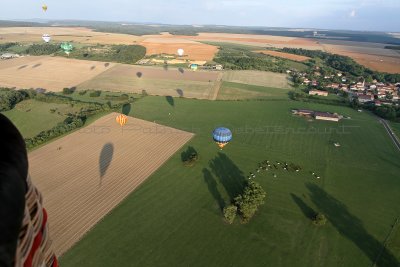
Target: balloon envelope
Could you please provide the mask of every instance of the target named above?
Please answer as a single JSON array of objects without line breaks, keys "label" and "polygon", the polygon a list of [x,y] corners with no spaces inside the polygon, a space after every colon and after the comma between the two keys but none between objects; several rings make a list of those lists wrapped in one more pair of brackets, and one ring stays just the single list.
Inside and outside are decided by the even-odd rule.
[{"label": "balloon envelope", "polygon": [[122,114],[121,114],[116,117],[117,124],[118,122],[121,126],[121,127],[125,125],[127,122],[127,116],[126,116]]},{"label": "balloon envelope", "polygon": [[47,5],[43,5],[42,8],[43,11],[47,11],[48,8]]},{"label": "balloon envelope", "polygon": [[222,127],[217,127],[213,132],[213,139],[221,149],[232,140],[232,133],[228,128]]},{"label": "balloon envelope", "polygon": [[65,43],[61,43],[60,47],[64,50],[64,52],[68,54],[72,51],[73,47],[74,46],[70,43],[64,42]]},{"label": "balloon envelope", "polygon": [[177,52],[179,56],[183,56],[184,54],[184,50],[182,49],[178,49]]},{"label": "balloon envelope", "polygon": [[51,39],[51,36],[48,34],[44,34],[43,33],[42,38],[47,44]]}]

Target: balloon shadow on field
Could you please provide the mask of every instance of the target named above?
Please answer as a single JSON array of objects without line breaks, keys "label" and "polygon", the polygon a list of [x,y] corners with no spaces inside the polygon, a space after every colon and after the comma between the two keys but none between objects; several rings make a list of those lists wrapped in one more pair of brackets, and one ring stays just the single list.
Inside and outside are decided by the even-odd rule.
[{"label": "balloon shadow on field", "polygon": [[36,68],[42,65],[42,63],[40,63],[33,65],[32,68]]},{"label": "balloon shadow on field", "polygon": [[243,190],[246,183],[246,180],[242,172],[232,160],[223,153],[219,152],[215,158],[210,161],[209,165],[212,172],[219,180],[224,187],[229,197],[231,202],[233,202],[234,198],[243,193]]},{"label": "balloon shadow on field", "polygon": [[172,96],[166,96],[166,99],[169,104],[173,107],[174,107],[174,100]]},{"label": "balloon shadow on field", "polygon": [[367,232],[361,220],[349,212],[348,208],[338,200],[316,185],[308,183],[306,186],[310,192],[310,198],[319,211],[325,215],[328,220],[337,230],[341,235],[347,238],[355,244],[374,264],[374,266],[380,267],[399,266],[399,262],[391,252],[379,241]]},{"label": "balloon shadow on field", "polygon": [[183,97],[184,94],[182,89],[176,89],[177,94],[178,92],[179,97]]},{"label": "balloon shadow on field", "polygon": [[27,67],[29,65],[23,65],[19,67],[18,66],[18,70],[22,69]]},{"label": "balloon shadow on field", "polygon": [[316,213],[313,209],[309,206],[299,197],[292,193],[290,194],[292,198],[297,205],[300,209],[306,218],[310,219],[311,220],[315,217]]},{"label": "balloon shadow on field", "polygon": [[106,63],[105,62],[104,67],[108,67],[110,64],[111,63]]},{"label": "balloon shadow on field", "polygon": [[125,115],[129,115],[129,114],[131,110],[131,104],[129,103],[125,104],[122,106],[122,113]]},{"label": "balloon shadow on field", "polygon": [[94,70],[96,67],[97,66],[91,66],[90,70]]},{"label": "balloon shadow on field", "polygon": [[113,156],[114,151],[114,147],[112,143],[108,143],[103,146],[100,156],[99,161],[100,180],[99,182],[101,187],[103,177],[108,169],[111,163]]},{"label": "balloon shadow on field", "polygon": [[179,67],[178,70],[181,74],[184,74],[184,69],[181,67]]},{"label": "balloon shadow on field", "polygon": [[141,78],[143,74],[141,73],[143,72],[137,72],[136,75],[138,78]]},{"label": "balloon shadow on field", "polygon": [[207,185],[209,191],[217,203],[220,210],[221,211],[222,211],[225,205],[225,202],[220,193],[217,187],[217,183],[211,172],[206,168],[202,169],[204,180]]}]

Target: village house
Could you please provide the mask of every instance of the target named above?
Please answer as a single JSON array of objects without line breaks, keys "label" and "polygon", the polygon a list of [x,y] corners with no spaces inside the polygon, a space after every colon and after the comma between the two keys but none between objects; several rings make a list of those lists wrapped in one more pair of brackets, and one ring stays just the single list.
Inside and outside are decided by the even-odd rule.
[{"label": "village house", "polygon": [[315,90],[310,90],[309,93],[309,95],[313,95],[324,96],[328,96],[328,92],[327,91]]},{"label": "village house", "polygon": [[374,96],[372,95],[358,95],[358,100],[360,103],[364,103],[369,102],[374,100]]}]

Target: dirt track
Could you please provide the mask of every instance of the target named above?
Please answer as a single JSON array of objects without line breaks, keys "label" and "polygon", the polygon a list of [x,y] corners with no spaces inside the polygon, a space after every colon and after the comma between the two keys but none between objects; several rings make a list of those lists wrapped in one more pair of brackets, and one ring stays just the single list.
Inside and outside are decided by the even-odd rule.
[{"label": "dirt track", "polygon": [[188,141],[192,138],[193,134],[145,121],[129,117],[123,132],[115,120],[117,113],[113,113],[98,120],[94,123],[80,130],[29,153],[30,173],[35,184],[43,194],[45,207],[48,211],[49,215],[50,232],[56,254],[60,256],[76,243],[88,231],[116,206]]}]

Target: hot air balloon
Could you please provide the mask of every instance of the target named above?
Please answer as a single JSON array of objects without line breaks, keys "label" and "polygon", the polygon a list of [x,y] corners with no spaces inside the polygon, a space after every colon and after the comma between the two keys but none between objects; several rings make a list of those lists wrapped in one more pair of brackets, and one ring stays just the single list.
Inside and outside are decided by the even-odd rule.
[{"label": "hot air balloon", "polygon": [[43,6],[42,4],[42,9],[45,13],[46,12],[48,8],[46,4],[45,4]]},{"label": "hot air balloon", "polygon": [[69,55],[69,54],[72,50],[73,49],[73,45],[72,44],[67,42],[62,42],[64,43],[61,43],[60,47],[63,49],[65,53]]},{"label": "hot air balloon", "polygon": [[190,66],[191,70],[196,71],[198,68],[198,64],[191,64]]},{"label": "hot air balloon", "polygon": [[116,118],[116,122],[121,125],[121,127],[125,125],[127,122],[127,116],[126,116],[122,114],[118,115]]},{"label": "hot air balloon", "polygon": [[51,39],[51,38],[49,34],[44,34],[43,33],[42,38],[47,44]]},{"label": "hot air balloon", "polygon": [[232,132],[227,128],[223,127],[219,127],[214,130],[212,136],[213,134],[213,139],[221,149],[231,141],[232,137]]},{"label": "hot air balloon", "polygon": [[184,54],[184,50],[180,48],[180,49],[177,50],[177,52],[179,56],[183,56]]}]

